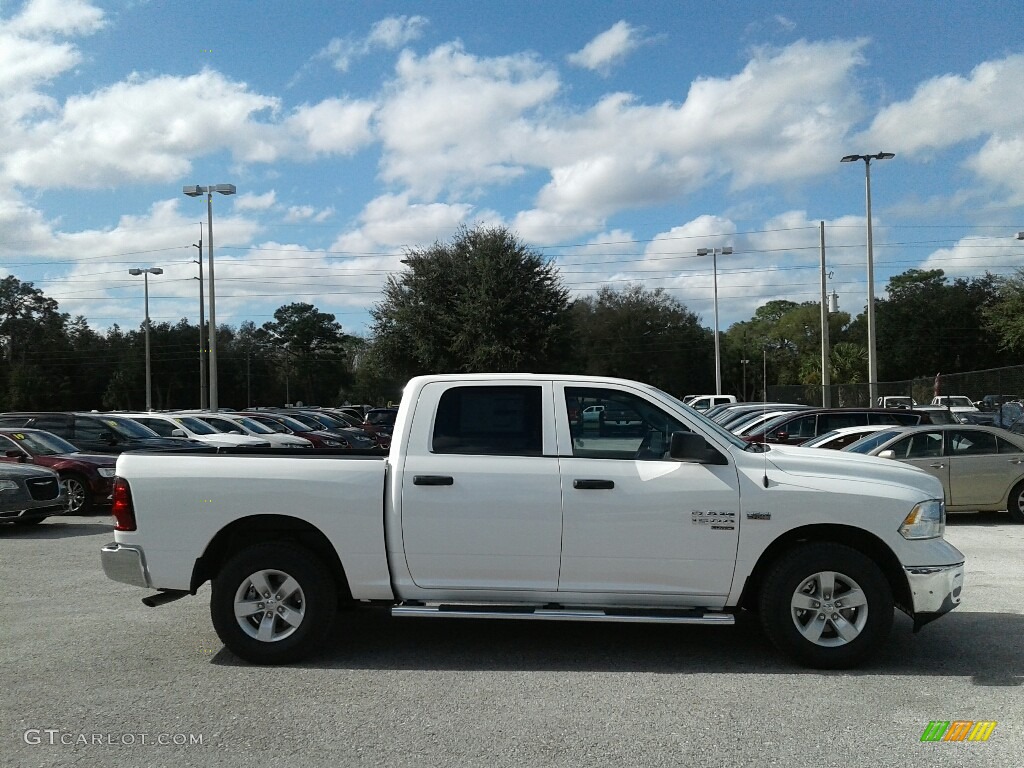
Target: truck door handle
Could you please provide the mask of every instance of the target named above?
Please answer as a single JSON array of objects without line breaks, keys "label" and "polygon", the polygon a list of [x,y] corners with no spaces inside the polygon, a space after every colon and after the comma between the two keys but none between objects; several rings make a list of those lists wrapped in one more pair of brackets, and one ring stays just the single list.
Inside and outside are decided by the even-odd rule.
[{"label": "truck door handle", "polygon": [[943,468],[945,464],[941,463],[934,463],[929,465],[930,468]]},{"label": "truck door handle", "polygon": [[614,489],[614,481],[610,480],[592,479],[573,479],[573,489]]},{"label": "truck door handle", "polygon": [[449,486],[453,485],[453,477],[449,476],[433,475],[415,475],[413,481],[414,485],[433,486]]}]

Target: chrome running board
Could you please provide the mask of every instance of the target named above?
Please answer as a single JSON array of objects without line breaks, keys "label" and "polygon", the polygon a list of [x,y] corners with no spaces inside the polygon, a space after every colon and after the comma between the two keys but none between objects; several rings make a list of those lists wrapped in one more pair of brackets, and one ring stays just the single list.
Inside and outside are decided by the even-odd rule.
[{"label": "chrome running board", "polygon": [[701,610],[628,609],[624,608],[616,609],[576,608],[542,606],[445,604],[430,605],[412,603],[393,606],[391,612],[393,616],[406,617],[430,617],[572,621],[586,621],[632,623],[730,625],[735,624],[735,615],[727,613]]}]

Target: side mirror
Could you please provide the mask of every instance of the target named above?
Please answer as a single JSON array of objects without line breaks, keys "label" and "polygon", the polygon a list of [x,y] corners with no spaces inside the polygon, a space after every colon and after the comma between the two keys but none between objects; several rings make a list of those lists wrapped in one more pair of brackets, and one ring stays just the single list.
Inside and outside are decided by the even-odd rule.
[{"label": "side mirror", "polygon": [[170,433],[172,437],[178,437],[183,438],[187,436],[184,430],[178,428],[174,428]]},{"label": "side mirror", "polygon": [[23,452],[17,449],[10,449],[10,450],[5,451],[6,458],[15,459],[20,462],[24,462],[27,458]]},{"label": "side mirror", "polygon": [[671,458],[681,461],[706,464],[726,464],[727,460],[717,449],[710,447],[703,436],[692,432],[673,432],[671,437],[669,454]]},{"label": "side mirror", "polygon": [[114,445],[117,443],[117,439],[113,433],[109,431],[104,431],[99,434],[99,439],[106,443],[110,445]]},{"label": "side mirror", "polygon": [[889,449],[882,451],[877,455],[879,458],[892,459],[896,458],[894,450]]}]

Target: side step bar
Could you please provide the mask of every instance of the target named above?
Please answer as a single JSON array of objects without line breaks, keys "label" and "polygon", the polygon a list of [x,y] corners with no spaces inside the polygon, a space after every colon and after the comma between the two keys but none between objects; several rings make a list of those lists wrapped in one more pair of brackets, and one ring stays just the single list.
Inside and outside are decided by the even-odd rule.
[{"label": "side step bar", "polygon": [[449,604],[429,605],[411,603],[393,606],[391,612],[393,616],[406,617],[428,617],[575,621],[638,623],[724,625],[732,625],[736,622],[733,614],[703,610],[623,609],[606,609],[522,606]]}]

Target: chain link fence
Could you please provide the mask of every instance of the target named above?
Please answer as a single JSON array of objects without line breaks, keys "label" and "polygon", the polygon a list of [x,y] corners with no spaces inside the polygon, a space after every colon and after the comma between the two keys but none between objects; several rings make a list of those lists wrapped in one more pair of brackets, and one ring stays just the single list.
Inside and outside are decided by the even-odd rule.
[{"label": "chain link fence", "polygon": [[[987,396],[1001,396],[1013,400],[1024,399],[1024,365],[952,374],[940,374],[936,377],[926,377],[894,382],[881,382],[877,384],[878,397],[891,396],[910,396],[918,405],[931,403],[938,381],[938,395],[965,395],[975,402],[980,401]],[[869,384],[865,383],[832,385],[828,388],[829,399],[824,399],[823,387],[819,385],[771,385],[767,387],[767,400],[773,402],[790,402],[818,406],[826,402],[832,407],[868,407],[876,404],[870,402]]]}]

